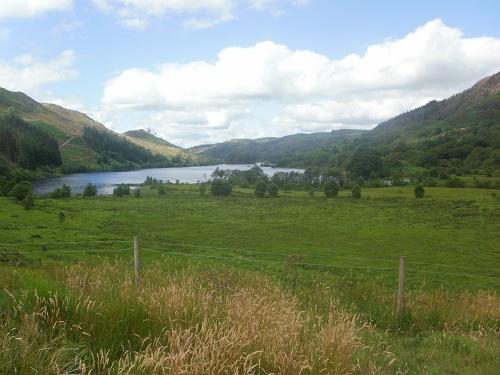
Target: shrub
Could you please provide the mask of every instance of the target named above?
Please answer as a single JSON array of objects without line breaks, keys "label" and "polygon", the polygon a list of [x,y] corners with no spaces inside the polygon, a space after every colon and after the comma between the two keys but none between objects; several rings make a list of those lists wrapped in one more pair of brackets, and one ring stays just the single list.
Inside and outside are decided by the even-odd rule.
[{"label": "shrub", "polygon": [[49,198],[63,198],[70,197],[71,195],[71,188],[68,186],[67,185],[63,184],[61,188],[58,188],[49,194]]},{"label": "shrub", "polygon": [[278,196],[279,189],[277,185],[275,183],[271,183],[268,187],[268,192],[269,196],[274,197]]},{"label": "shrub", "polygon": [[211,184],[211,194],[214,196],[228,196],[230,195],[232,191],[232,187],[230,183],[228,181],[220,179],[214,179]]},{"label": "shrub", "polygon": [[456,177],[455,177],[452,179],[446,180],[445,185],[445,187],[452,188],[461,188],[465,187],[465,182]]},{"label": "shrub", "polygon": [[423,198],[425,194],[425,191],[422,185],[417,185],[414,190],[415,196],[418,199]]},{"label": "shrub", "polygon": [[121,197],[128,195],[130,195],[130,189],[129,185],[126,185],[122,183],[122,184],[113,189],[113,195]]},{"label": "shrub", "polygon": [[339,191],[339,187],[338,183],[332,180],[328,180],[323,186],[323,190],[326,197],[332,197],[337,196]]},{"label": "shrub", "polygon": [[31,191],[29,191],[23,201],[23,206],[25,210],[29,210],[34,207],[34,200]]},{"label": "shrub", "polygon": [[265,181],[258,181],[256,184],[254,192],[257,197],[261,198],[265,196],[267,188],[266,185]]},{"label": "shrub", "polygon": [[96,186],[91,184],[92,183],[88,183],[88,184],[85,188],[83,194],[84,197],[89,197],[96,196],[97,194],[97,188]]},{"label": "shrub", "polygon": [[361,188],[358,183],[353,187],[352,192],[352,197],[355,198],[361,198]]},{"label": "shrub", "polygon": [[11,191],[7,194],[10,196],[15,198],[16,200],[21,201],[25,199],[28,194],[32,192],[32,185],[30,182],[26,181],[21,181],[13,187]]},{"label": "shrub", "polygon": [[158,189],[158,195],[166,195],[167,191],[164,185],[162,184],[161,183]]}]

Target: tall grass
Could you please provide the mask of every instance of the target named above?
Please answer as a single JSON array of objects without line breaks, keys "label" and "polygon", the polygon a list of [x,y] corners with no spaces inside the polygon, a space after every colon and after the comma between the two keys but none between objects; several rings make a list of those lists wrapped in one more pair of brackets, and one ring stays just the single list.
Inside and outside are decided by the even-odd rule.
[{"label": "tall grass", "polygon": [[130,277],[130,266],[124,262],[105,262],[99,266],[81,265],[67,267],[58,281],[58,290],[3,291],[11,303],[2,310],[0,353],[0,374],[26,374],[35,372],[49,374],[77,373],[82,374],[259,374],[378,373],[391,364],[392,355],[369,349],[360,339],[360,334],[369,328],[355,315],[349,313],[334,303],[329,306],[325,315],[313,310],[303,311],[297,298],[288,293],[272,280],[255,274],[249,275],[229,270],[217,270],[201,271],[192,267],[174,272],[165,272],[159,264],[148,269],[144,276],[145,282],[141,291],[137,290]]}]

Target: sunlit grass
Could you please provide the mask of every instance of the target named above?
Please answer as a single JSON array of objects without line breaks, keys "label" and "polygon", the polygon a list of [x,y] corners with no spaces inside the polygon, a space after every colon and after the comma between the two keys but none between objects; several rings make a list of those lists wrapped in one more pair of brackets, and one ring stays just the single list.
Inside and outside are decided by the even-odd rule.
[{"label": "sunlit grass", "polygon": [[[390,366],[395,356],[388,352],[379,353],[374,347],[372,351],[360,341],[360,333],[368,328],[356,317],[332,302],[325,313],[320,315],[313,310],[303,311],[296,297],[286,292],[272,281],[264,277],[225,270],[201,271],[195,268],[166,273],[160,264],[152,265],[145,274],[143,289],[139,292],[130,277],[129,264],[123,262],[113,263],[104,262],[98,266],[80,265],[68,267],[57,277],[58,288],[51,290],[4,290],[3,297],[10,301],[9,307],[2,309],[0,352],[0,373],[30,373],[34,370],[48,374],[69,372],[133,374],[152,373],[196,374],[217,373],[275,373],[284,374],[351,373],[374,373]],[[383,360],[377,357],[383,354]]]},{"label": "sunlit grass", "polygon": [[[172,184],[165,196],[159,196],[156,190],[142,187],[142,198],[103,196],[93,198],[37,199],[35,209],[27,211],[10,199],[0,198],[1,247],[0,298],[0,373],[87,373],[283,373],[411,373],[492,373],[500,366],[498,254],[498,200],[490,190],[427,188],[424,199],[415,200],[413,187],[364,189],[360,200],[353,199],[343,190],[338,198],[327,199],[320,193],[292,192],[273,198],[256,199],[251,189],[236,189],[232,197],[200,196],[196,186]],[[403,254],[407,259],[405,312],[401,320],[396,313],[398,259]],[[138,292],[134,282],[132,260],[133,235],[140,237],[143,265],[143,290]],[[289,255],[297,254],[297,265],[286,265]]]}]

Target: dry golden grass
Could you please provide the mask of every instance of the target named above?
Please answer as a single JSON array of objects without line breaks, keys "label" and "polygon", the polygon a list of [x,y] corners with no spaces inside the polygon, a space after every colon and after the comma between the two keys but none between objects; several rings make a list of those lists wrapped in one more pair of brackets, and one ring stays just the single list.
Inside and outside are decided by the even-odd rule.
[{"label": "dry golden grass", "polygon": [[[192,267],[166,272],[159,263],[144,270],[142,290],[137,288],[132,277],[131,265],[124,262],[104,262],[98,265],[78,264],[54,273],[53,285],[60,285],[51,291],[30,290],[14,293],[4,290],[9,302],[9,308],[1,310],[2,320],[0,327],[0,374],[28,374],[34,372],[52,374],[327,374],[381,374],[398,371],[393,368],[396,359],[379,333],[360,316],[345,309],[327,293],[330,302],[305,309],[297,297],[287,292],[274,281],[260,275],[239,273],[229,269],[209,270]],[[407,308],[412,324],[420,329],[442,329],[444,336],[432,336],[442,339],[448,347],[475,351],[468,341],[445,335],[474,330],[474,334],[498,332],[499,298],[495,292],[463,293],[451,295],[442,291],[427,292],[420,290],[409,294]]]}]

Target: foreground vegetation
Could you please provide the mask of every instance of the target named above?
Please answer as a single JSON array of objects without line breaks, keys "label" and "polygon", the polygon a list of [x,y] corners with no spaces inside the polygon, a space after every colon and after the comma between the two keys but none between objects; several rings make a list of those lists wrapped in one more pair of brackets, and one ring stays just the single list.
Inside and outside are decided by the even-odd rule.
[{"label": "foreground vegetation", "polygon": [[[36,199],[31,211],[9,198],[2,198],[0,273],[0,373],[83,373],[178,374],[236,373],[262,374],[375,373],[446,373],[495,374],[500,365],[498,226],[498,199],[494,190],[425,188],[425,198],[415,199],[413,187],[363,189],[361,199],[353,199],[348,191],[341,191],[335,199],[296,190],[273,197],[257,198],[251,189],[235,188],[229,197],[201,195],[198,186],[169,184],[162,195],[149,186],[142,186],[140,195]],[[403,317],[396,314],[398,260],[401,255],[407,256],[406,305]],[[140,237],[142,258],[142,290],[135,287],[131,236],[135,235]]]}]

